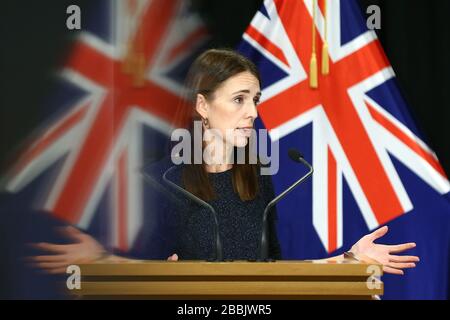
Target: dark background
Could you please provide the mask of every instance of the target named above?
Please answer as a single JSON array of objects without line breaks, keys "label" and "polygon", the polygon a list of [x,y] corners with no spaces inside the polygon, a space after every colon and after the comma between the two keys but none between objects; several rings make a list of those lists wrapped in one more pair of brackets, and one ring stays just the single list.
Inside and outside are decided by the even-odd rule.
[{"label": "dark background", "polygon": [[[35,1],[2,0],[0,7],[0,164],[0,172],[9,166],[22,142],[47,116],[40,107],[51,94],[56,82],[54,73],[61,64],[66,53],[70,52],[70,48],[76,32],[66,30],[66,8],[71,4],[78,4],[82,10],[82,21],[92,14],[94,1],[43,0]],[[421,0],[360,0],[361,7],[365,12],[368,5],[375,4],[381,6],[382,22],[381,30],[377,32],[396,73],[402,90],[411,108],[412,113],[427,142],[437,154],[446,172],[450,174],[450,148],[449,144],[450,130],[450,61],[449,57],[450,41],[450,29],[447,24],[450,11],[450,1],[446,0],[425,1]],[[193,6],[204,18],[212,33],[214,46],[235,47],[262,0],[192,0]]]}]

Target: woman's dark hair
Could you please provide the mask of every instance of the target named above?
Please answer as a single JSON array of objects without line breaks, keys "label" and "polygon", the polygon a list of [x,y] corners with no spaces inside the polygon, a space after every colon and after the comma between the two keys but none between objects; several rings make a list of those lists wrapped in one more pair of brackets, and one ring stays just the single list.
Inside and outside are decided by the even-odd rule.
[{"label": "woman's dark hair", "polygon": [[[243,72],[249,72],[256,77],[261,85],[260,75],[255,65],[248,59],[242,55],[234,51],[227,49],[210,49],[201,54],[193,63],[187,75],[187,79],[188,101],[191,106],[183,110],[188,110],[188,122],[192,134],[194,121],[201,121],[202,119],[196,110],[195,106],[197,94],[201,94],[208,100],[212,100],[216,89],[225,81],[231,77]],[[249,142],[245,147],[245,164],[240,164],[234,163],[232,170],[232,183],[235,192],[239,194],[240,199],[244,201],[251,200],[256,197],[258,190],[258,181],[257,174],[258,164],[249,164],[250,152]],[[184,165],[182,177],[185,188],[192,193],[204,200],[207,201],[215,198],[215,193],[208,177],[204,163],[200,164],[195,164],[192,160],[190,164]],[[237,151],[235,146],[234,154],[236,157]]]}]

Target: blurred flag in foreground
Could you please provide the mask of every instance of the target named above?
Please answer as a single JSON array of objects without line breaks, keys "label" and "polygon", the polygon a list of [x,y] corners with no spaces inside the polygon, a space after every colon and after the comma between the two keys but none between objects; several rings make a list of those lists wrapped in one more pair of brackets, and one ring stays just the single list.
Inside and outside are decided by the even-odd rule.
[{"label": "blurred flag in foreground", "polygon": [[9,173],[4,185],[5,190],[14,193],[21,193],[34,183],[33,196],[38,199],[36,206],[52,213],[55,217],[95,233],[104,230],[111,238],[111,245],[126,252],[134,245],[142,226],[144,211],[148,211],[145,193],[146,184],[139,173],[147,158],[157,158],[162,152],[170,134],[180,102],[185,74],[192,61],[206,45],[208,37],[206,29],[197,15],[192,12],[185,1],[171,0],[140,0],[112,1],[96,1],[90,13],[92,17],[83,28],[61,73],[60,87],[50,103],[49,121],[33,134],[24,153],[19,158],[16,165]]},{"label": "blurred flag in foreground", "polygon": [[[83,26],[60,75],[60,83],[42,111],[49,119],[31,135],[13,167],[2,180],[3,198],[0,209],[8,237],[3,242],[12,254],[21,255],[10,246],[13,241],[42,241],[57,242],[58,235],[50,236],[55,225],[67,223],[75,225],[97,238],[106,246],[124,253],[158,254],[150,248],[139,247],[139,238],[153,232],[157,222],[154,198],[140,171],[145,164],[162,156],[167,145],[181,99],[185,75],[192,61],[207,45],[209,36],[204,24],[186,0],[98,0],[91,3],[89,12],[83,12]],[[17,238],[26,228],[27,220],[44,215],[48,215],[38,221],[46,221],[26,230],[41,233],[42,237]],[[40,211],[33,212],[30,207]]]}]

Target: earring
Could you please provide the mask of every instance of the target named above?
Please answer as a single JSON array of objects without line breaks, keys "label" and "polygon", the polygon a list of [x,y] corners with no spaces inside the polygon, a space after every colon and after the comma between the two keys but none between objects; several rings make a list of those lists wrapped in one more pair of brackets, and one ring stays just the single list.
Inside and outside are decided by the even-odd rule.
[{"label": "earring", "polygon": [[207,118],[204,118],[203,121],[204,126],[207,128],[209,127],[209,123]]}]

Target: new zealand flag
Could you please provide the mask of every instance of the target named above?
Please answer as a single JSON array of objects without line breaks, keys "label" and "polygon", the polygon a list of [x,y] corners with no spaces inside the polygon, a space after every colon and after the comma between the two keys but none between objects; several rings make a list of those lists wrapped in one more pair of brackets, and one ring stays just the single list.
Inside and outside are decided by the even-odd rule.
[{"label": "new zealand flag", "polygon": [[[315,168],[313,179],[297,190],[278,205],[279,215],[278,229],[284,259],[322,258],[347,251],[360,237],[381,225],[388,224],[391,232],[383,240],[389,243],[417,242],[417,248],[410,254],[420,256],[421,261],[414,270],[407,271],[405,277],[384,275],[386,299],[445,299],[449,296],[450,222],[449,182],[436,156],[425,143],[411,117],[406,103],[398,88],[394,72],[386,57],[374,31],[368,30],[358,3],[353,0],[328,0],[314,1],[266,0],[245,32],[239,50],[257,64],[262,74],[263,87],[262,102],[259,108],[260,125],[269,130],[271,139],[280,143],[280,171],[273,178],[276,190],[281,191],[303,173],[303,169],[288,159],[287,150],[293,146],[298,147]],[[314,53],[318,62],[317,83],[311,83],[310,61]],[[325,60],[328,52],[328,68]]]}]

